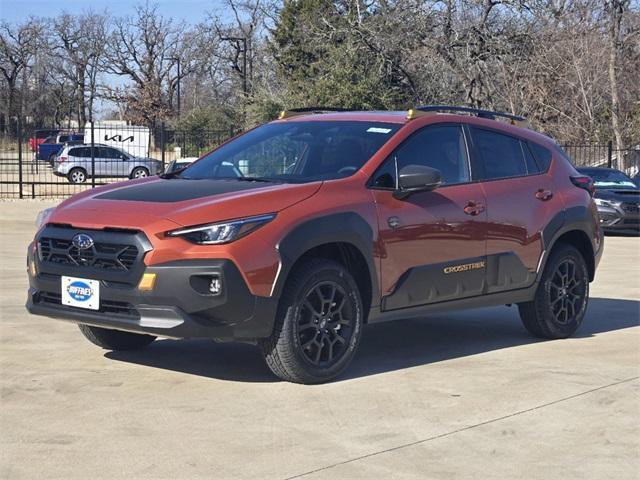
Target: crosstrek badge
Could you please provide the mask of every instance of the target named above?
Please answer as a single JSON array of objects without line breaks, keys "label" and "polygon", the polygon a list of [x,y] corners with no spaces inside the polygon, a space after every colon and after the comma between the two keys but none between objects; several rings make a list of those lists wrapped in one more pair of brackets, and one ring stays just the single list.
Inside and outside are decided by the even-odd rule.
[{"label": "crosstrek badge", "polygon": [[99,310],[99,281],[95,280],[67,277],[63,276],[61,280],[61,290],[62,304],[69,306],[95,310]]}]

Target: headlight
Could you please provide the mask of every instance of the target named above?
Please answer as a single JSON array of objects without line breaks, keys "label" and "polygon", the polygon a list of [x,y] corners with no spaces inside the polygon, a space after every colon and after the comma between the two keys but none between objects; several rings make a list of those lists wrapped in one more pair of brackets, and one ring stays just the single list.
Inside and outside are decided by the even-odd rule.
[{"label": "headlight", "polygon": [[209,245],[229,243],[238,239],[254,231],[275,218],[276,214],[267,214],[258,216],[203,225],[175,230],[166,233],[168,236],[177,237],[182,237],[196,244]]},{"label": "headlight", "polygon": [[620,202],[611,201],[598,198],[594,199],[596,205],[604,207],[615,208],[620,206]]},{"label": "headlight", "polygon": [[51,214],[55,208],[56,207],[51,207],[53,208],[48,208],[40,211],[37,215],[35,223],[37,229],[38,229],[44,225],[47,221]]}]

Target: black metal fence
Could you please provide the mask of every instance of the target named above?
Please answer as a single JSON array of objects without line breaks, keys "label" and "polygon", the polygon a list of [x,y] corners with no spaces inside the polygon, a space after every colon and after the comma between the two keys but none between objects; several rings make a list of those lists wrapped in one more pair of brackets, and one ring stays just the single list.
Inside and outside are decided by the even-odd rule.
[{"label": "black metal fence", "polygon": [[613,168],[625,171],[628,174],[633,175],[637,173],[640,167],[640,145],[630,148],[619,150],[613,148],[613,142],[610,141],[605,144],[575,144],[561,145],[576,166],[585,166]]},{"label": "black metal fence", "polygon": [[154,128],[127,125],[117,122],[107,122],[90,124],[83,128],[24,128],[19,121],[12,135],[0,135],[0,198],[63,198],[95,186],[162,173],[169,169],[193,160],[222,143],[236,133],[232,130],[209,130],[183,131],[166,128],[164,124]]},{"label": "black metal fence", "polygon": [[[130,126],[115,122],[102,122],[79,129],[44,129],[24,128],[18,121],[12,135],[0,133],[0,198],[63,198],[96,186],[160,173],[194,159],[220,144],[237,132],[230,130],[200,130],[183,131],[166,128],[164,124],[156,128]],[[640,170],[640,147],[617,151],[610,142],[606,144],[572,145],[562,145],[576,166],[593,166],[618,168],[633,176]]]}]

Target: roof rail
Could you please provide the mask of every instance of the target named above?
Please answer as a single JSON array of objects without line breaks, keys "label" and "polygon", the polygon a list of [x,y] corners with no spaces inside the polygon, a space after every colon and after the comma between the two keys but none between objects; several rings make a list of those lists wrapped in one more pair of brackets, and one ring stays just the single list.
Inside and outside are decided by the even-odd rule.
[{"label": "roof rail", "polygon": [[279,114],[278,119],[284,119],[306,114],[316,114],[332,112],[343,112],[352,111],[348,109],[334,107],[306,107],[302,108],[299,108],[284,110]]},{"label": "roof rail", "polygon": [[503,112],[493,111],[468,107],[440,105],[429,105],[416,107],[408,111],[407,115],[407,119],[411,120],[420,116],[441,112],[458,112],[471,114],[483,118],[495,120],[497,116],[500,117],[509,119],[511,124],[527,124],[527,121],[524,117]]}]

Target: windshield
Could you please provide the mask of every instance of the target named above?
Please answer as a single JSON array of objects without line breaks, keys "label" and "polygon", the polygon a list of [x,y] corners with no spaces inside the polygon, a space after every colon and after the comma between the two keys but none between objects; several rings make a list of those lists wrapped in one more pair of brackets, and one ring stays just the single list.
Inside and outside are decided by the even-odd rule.
[{"label": "windshield", "polygon": [[589,170],[582,173],[584,173],[593,179],[595,187],[605,189],[635,189],[637,188],[633,181],[626,175],[622,172],[615,170]]},{"label": "windshield", "polygon": [[399,129],[400,125],[374,122],[339,121],[315,121],[311,122],[287,122],[267,124],[250,131],[215,150],[185,169],[179,174],[180,178],[194,179],[211,178],[241,178],[300,183],[341,178],[352,175]]}]

